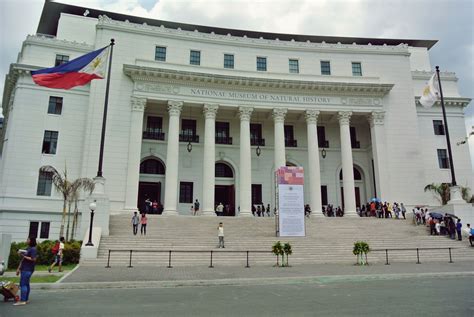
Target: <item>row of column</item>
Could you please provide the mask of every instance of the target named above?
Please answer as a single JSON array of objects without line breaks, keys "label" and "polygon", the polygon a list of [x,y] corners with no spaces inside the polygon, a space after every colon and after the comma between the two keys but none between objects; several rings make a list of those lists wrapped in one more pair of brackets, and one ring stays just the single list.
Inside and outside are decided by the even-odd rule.
[{"label": "row of column", "polygon": [[[164,213],[170,215],[177,214],[178,193],[179,145],[179,119],[183,105],[182,101],[168,101],[169,124],[167,150]],[[136,210],[138,191],[141,142],[142,129],[146,99],[132,97],[132,106],[129,148],[129,158],[127,176],[126,209]],[[214,215],[215,159],[215,124],[217,112],[219,107],[215,104],[204,104],[203,111],[205,121],[202,202],[203,215]],[[250,120],[253,111],[253,107],[239,107],[238,111],[240,119],[240,139],[239,196],[240,216],[251,216],[251,163]],[[313,211],[313,216],[322,216],[320,167],[317,128],[317,122],[320,112],[316,110],[306,110],[305,115],[307,124],[308,146],[308,170],[306,174],[306,185],[309,179],[309,203]],[[345,212],[347,216],[356,215],[352,150],[350,132],[351,111],[338,112],[338,117],[340,128],[341,150]],[[384,116],[383,111],[375,111],[368,117],[371,127],[372,149],[373,153],[378,197],[383,197],[388,190],[388,175],[385,166],[385,138],[383,126]],[[286,165],[284,125],[287,108],[274,108],[273,112],[274,124],[274,157],[275,169]]]}]

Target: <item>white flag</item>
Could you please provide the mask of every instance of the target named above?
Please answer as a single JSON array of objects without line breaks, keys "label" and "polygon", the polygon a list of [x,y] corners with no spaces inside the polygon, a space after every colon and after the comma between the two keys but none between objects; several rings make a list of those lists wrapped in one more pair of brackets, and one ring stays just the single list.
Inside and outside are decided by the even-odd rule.
[{"label": "white flag", "polygon": [[438,99],[440,95],[438,81],[437,83],[436,73],[434,73],[425,87],[419,100],[419,101],[422,106],[426,108],[430,108]]}]

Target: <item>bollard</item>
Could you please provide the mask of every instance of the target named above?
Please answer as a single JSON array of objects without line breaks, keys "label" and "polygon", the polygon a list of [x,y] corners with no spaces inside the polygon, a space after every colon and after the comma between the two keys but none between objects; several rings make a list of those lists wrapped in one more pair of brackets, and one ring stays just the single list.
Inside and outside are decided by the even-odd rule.
[{"label": "bollard", "polygon": [[449,249],[449,256],[450,260],[449,263],[453,263],[452,259],[451,248],[452,247],[447,248]]},{"label": "bollard", "polygon": [[247,263],[245,267],[248,268],[250,268],[249,263],[249,251],[246,251],[246,257]]},{"label": "bollard", "polygon": [[129,264],[128,268],[132,268],[134,266],[131,265],[132,261],[132,254],[133,250],[130,250],[130,253]]},{"label": "bollard", "polygon": [[169,266],[168,264],[167,268],[172,268],[171,263],[171,258],[172,250],[169,250]]},{"label": "bollard", "polygon": [[388,255],[388,249],[385,249],[386,257],[386,261],[385,265],[390,265]]},{"label": "bollard", "polygon": [[107,266],[104,268],[111,268],[110,265],[110,258],[111,250],[108,250],[108,255]]},{"label": "bollard", "polygon": [[209,268],[213,268],[214,267],[213,264],[213,252],[211,249],[210,254],[210,263]]},{"label": "bollard", "polygon": [[417,253],[417,263],[415,264],[421,264],[419,258],[419,248],[416,249]]}]

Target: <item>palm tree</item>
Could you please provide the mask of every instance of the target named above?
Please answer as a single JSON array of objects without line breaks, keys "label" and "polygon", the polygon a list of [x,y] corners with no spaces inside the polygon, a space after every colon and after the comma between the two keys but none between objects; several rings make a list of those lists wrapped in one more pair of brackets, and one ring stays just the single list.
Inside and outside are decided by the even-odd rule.
[{"label": "palm tree", "polygon": [[[448,183],[443,183],[439,184],[433,183],[425,186],[424,191],[429,191],[433,192],[435,196],[442,204],[442,205],[446,205],[447,203],[450,199],[450,187]],[[462,193],[462,197],[465,201],[469,201],[470,197],[469,196],[470,189],[467,187],[460,186]]]},{"label": "palm tree", "polygon": [[[86,178],[81,178],[77,179],[72,182],[68,180],[67,175],[67,169],[65,168],[63,175],[53,167],[48,165],[40,168],[40,172],[49,173],[52,175],[52,182],[57,191],[60,192],[63,198],[63,208],[60,231],[60,236],[64,236],[64,229],[67,211],[67,206],[70,201],[72,202],[75,196],[78,196],[78,192],[82,189],[92,192],[94,185],[93,180]],[[68,218],[68,231],[66,237],[68,240],[69,228],[69,216]]]},{"label": "palm tree", "polygon": [[72,203],[74,203],[74,211],[72,227],[71,234],[71,239],[75,238],[74,237],[75,231],[77,229],[78,209],[78,202],[80,195],[81,190],[88,191],[90,195],[93,190],[95,185],[93,180],[89,178],[80,178],[73,181],[71,185],[71,188],[69,200],[68,199],[69,205],[68,221],[67,225],[66,236],[67,238],[69,236],[70,216],[70,211]]}]

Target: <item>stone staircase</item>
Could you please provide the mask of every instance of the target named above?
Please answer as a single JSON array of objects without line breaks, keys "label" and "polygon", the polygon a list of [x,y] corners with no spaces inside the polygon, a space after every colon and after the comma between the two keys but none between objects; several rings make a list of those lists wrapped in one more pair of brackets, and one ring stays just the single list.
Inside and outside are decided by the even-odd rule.
[{"label": "stone staircase", "polygon": [[[101,238],[97,259],[81,261],[83,265],[95,265],[106,266],[109,249],[122,251],[112,252],[110,259],[111,266],[128,266],[130,253],[126,250],[133,250],[132,266],[168,266],[169,252],[156,253],[148,251],[157,250],[167,251],[172,250],[172,266],[181,266],[210,265],[210,251],[213,250],[213,265],[218,266],[225,265],[244,266],[246,262],[246,252],[228,252],[231,251],[269,251],[265,253],[249,253],[249,265],[273,265],[277,259],[270,252],[272,245],[277,241],[290,242],[293,248],[293,254],[290,258],[290,264],[331,263],[354,263],[356,259],[352,253],[353,243],[359,240],[367,241],[372,249],[399,248],[397,249],[416,248],[452,247],[453,261],[474,261],[474,250],[465,238],[462,242],[451,240],[443,236],[430,236],[425,226],[414,226],[410,220],[366,218],[312,218],[306,220],[306,237],[275,237],[275,218],[243,217],[170,216],[148,215],[147,236],[133,235],[129,216],[117,215],[110,217],[110,236]],[[420,262],[449,262],[449,250],[419,250]],[[417,262],[416,250],[410,251],[389,251],[389,262]],[[220,221],[224,222],[225,234],[225,249],[217,249],[217,226]],[[369,263],[385,263],[385,252],[371,252],[368,257]],[[191,250],[207,252],[174,252]]]}]

